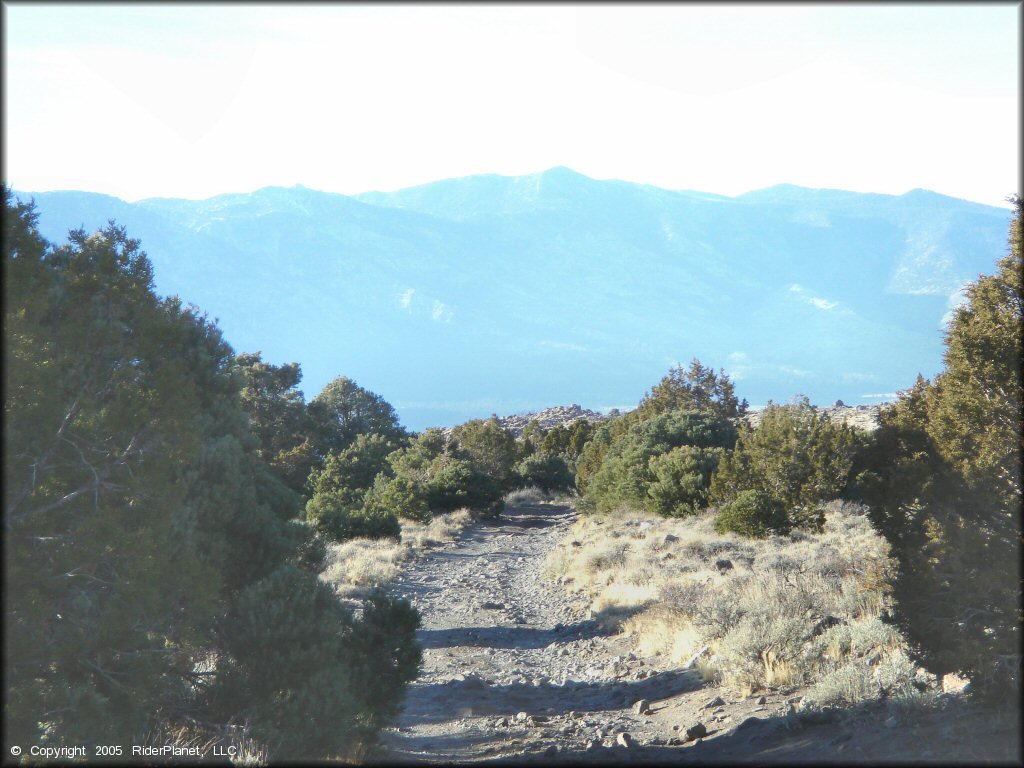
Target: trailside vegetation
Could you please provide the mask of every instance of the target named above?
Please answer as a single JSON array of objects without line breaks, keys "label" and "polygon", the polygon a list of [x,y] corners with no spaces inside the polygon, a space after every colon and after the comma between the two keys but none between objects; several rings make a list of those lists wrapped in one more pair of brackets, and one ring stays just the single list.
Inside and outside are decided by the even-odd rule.
[{"label": "trailside vegetation", "polygon": [[153,291],[152,266],[137,242],[112,223],[98,233],[72,232],[63,246],[50,247],[39,235],[32,205],[15,202],[5,187],[3,219],[4,321],[4,505],[6,725],[10,742],[54,746],[147,743],[155,734],[180,733],[205,740],[230,737],[232,724],[242,724],[272,759],[358,757],[371,745],[382,722],[393,713],[418,665],[417,614],[403,601],[376,594],[357,615],[318,580],[325,548],[312,527],[300,519],[302,500],[279,458],[302,444],[298,400],[290,395],[299,370],[265,368],[253,357],[238,360],[214,324],[176,298],[160,299]]},{"label": "trailside vegetation", "polygon": [[882,426],[858,458],[853,494],[870,504],[875,525],[886,536],[901,567],[895,585],[899,621],[916,645],[919,656],[937,673],[958,671],[969,676],[977,690],[997,696],[1018,695],[1020,687],[1021,577],[1021,345],[1024,311],[1021,245],[1021,197],[1012,197],[1016,214],[1011,224],[1008,254],[999,261],[996,274],[981,277],[967,288],[967,302],[955,310],[945,336],[945,368],[932,382],[920,377],[882,417]]},{"label": "trailside vegetation", "polygon": [[[826,414],[816,412],[805,398],[788,405],[769,404],[763,412],[757,429],[742,425],[735,447],[719,466],[711,484],[710,497],[718,505],[729,505],[745,491],[755,491],[763,497],[755,506],[762,511],[778,507],[787,522],[779,531],[784,532],[793,527],[819,529],[822,523],[820,508],[823,503],[839,497],[846,487],[853,460],[856,442],[852,429],[843,424],[833,424]],[[742,507],[753,511],[753,497],[749,497]]]}]

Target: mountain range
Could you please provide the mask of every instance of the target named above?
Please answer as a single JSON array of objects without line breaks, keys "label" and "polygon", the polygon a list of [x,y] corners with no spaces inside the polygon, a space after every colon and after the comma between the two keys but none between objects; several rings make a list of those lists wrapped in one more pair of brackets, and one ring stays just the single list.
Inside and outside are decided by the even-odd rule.
[{"label": "mountain range", "polygon": [[755,405],[803,394],[824,405],[840,399],[851,405],[880,401],[941,369],[943,326],[967,282],[991,271],[1004,253],[1011,212],[918,189],[899,196],[781,185],[733,197],[591,178],[562,167],[527,176],[482,175],[441,181],[406,189],[349,196],[294,186],[195,200],[153,198],[130,203],[102,194],[77,191],[14,194],[36,202],[41,234],[59,244],[73,228],[97,229],[112,218],[138,239],[154,264],[157,293],[178,295],[215,317],[236,351],[261,351],[268,362],[300,362],[306,396],[313,397],[333,376],[345,375],[390,401],[410,429],[454,424],[474,417],[539,410],[556,403],[578,403],[595,410],[630,407],[675,364],[696,358],[731,375],[739,395]]}]

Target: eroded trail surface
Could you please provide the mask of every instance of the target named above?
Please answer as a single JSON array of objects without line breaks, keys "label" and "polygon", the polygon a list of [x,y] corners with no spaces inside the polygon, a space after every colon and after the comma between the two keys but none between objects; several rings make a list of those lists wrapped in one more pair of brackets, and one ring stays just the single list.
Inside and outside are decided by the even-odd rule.
[{"label": "eroded trail surface", "polygon": [[909,724],[869,712],[817,719],[790,715],[799,690],[743,699],[704,685],[699,674],[632,653],[628,639],[602,629],[589,615],[589,601],[545,579],[541,571],[544,557],[567,533],[577,514],[571,507],[542,504],[508,508],[498,519],[478,523],[465,530],[455,542],[412,561],[392,590],[410,599],[423,616],[420,637],[425,653],[420,677],[409,686],[405,708],[394,727],[383,732],[383,762],[465,763],[478,761],[564,763],[617,762],[849,762],[1013,760],[1015,720],[1001,724],[956,702],[924,723]]}]

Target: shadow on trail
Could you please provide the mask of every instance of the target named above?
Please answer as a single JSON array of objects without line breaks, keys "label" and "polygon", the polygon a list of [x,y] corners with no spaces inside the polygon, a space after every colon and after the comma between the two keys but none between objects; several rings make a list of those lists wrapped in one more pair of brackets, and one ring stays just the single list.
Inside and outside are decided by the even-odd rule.
[{"label": "shadow on trail", "polygon": [[[836,718],[815,718],[792,715],[747,718],[731,732],[715,738],[678,746],[649,744],[629,750],[618,746],[587,751],[577,746],[561,750],[555,758],[536,753],[486,760],[493,764],[598,765],[622,762],[663,765],[698,764],[813,765],[818,764],[1015,765],[1022,764],[1020,706],[994,707],[955,697],[938,709],[923,709],[903,715],[899,727],[889,728],[882,724],[892,711],[877,702],[868,702],[840,712]],[[709,729],[709,737],[718,731]]]},{"label": "shadow on trail", "polygon": [[433,649],[459,647],[471,647],[505,649],[536,649],[545,648],[553,642],[567,642],[578,639],[588,639],[609,634],[608,630],[603,628],[597,620],[587,620],[578,623],[543,629],[531,627],[511,626],[475,626],[444,629],[422,629],[417,632],[417,637],[425,648]]},{"label": "shadow on trail", "polygon": [[523,710],[538,714],[555,715],[572,711],[589,712],[621,709],[640,699],[647,699],[653,702],[686,692],[700,689],[705,685],[698,673],[685,671],[664,671],[642,680],[604,680],[592,682],[571,681],[562,687],[549,682],[540,685],[524,684],[493,685],[476,678],[419,687],[414,702],[410,701],[403,718],[409,726],[444,722],[461,717],[484,715],[512,715]]},{"label": "shadow on trail", "polygon": [[560,505],[517,505],[507,507],[502,513],[495,517],[483,521],[484,526],[495,526],[519,528],[549,527],[566,521],[576,516],[572,507]]}]

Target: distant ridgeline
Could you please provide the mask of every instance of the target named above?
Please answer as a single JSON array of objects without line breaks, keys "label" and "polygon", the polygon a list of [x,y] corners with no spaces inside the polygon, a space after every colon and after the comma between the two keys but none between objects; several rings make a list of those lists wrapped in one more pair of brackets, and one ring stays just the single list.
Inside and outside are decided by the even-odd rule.
[{"label": "distant ridgeline", "polygon": [[589,178],[562,167],[523,177],[487,175],[442,181],[395,192],[345,196],[292,186],[198,200],[150,199],[132,203],[89,192],[17,193],[36,200],[41,233],[61,243],[71,228],[94,230],[113,218],[139,240],[154,264],[157,292],[178,295],[215,317],[237,351],[260,351],[270,363],[301,362],[307,395],[313,396],[340,370],[385,398],[411,429],[527,410],[552,402],[587,402],[602,410],[615,403],[631,403],[673,363],[696,357],[727,371],[749,402],[785,401],[799,391],[820,404],[843,398],[852,405],[875,402],[941,369],[942,326],[966,282],[992,271],[1005,246],[1011,211],[917,190],[898,196],[780,186],[731,197]]}]

